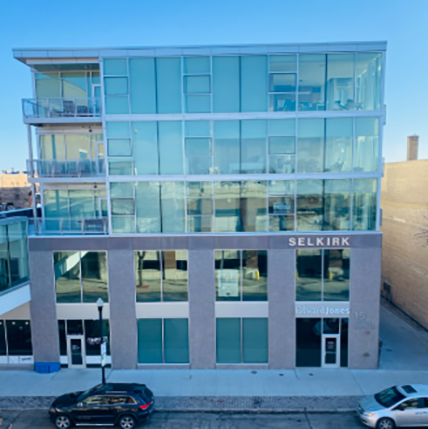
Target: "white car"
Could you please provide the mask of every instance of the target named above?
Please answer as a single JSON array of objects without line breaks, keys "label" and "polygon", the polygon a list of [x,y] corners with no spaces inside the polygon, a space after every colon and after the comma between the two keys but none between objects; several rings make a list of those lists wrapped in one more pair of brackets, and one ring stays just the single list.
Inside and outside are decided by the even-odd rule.
[{"label": "white car", "polygon": [[376,394],[364,397],[359,403],[357,407],[357,413],[361,421],[370,428],[385,429],[393,429],[397,427],[428,427],[428,385],[415,384],[411,385],[394,386]]}]

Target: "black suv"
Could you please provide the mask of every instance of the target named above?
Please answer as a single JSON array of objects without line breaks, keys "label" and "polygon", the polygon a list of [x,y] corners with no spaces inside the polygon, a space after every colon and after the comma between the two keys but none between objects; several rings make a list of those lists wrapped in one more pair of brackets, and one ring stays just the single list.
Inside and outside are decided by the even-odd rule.
[{"label": "black suv", "polygon": [[49,411],[50,420],[55,423],[57,429],[66,429],[73,425],[95,425],[99,426],[106,425],[118,425],[123,429],[130,429],[135,428],[136,424],[148,418],[154,410],[154,400],[153,393],[144,384],[128,383],[110,383],[96,386],[86,391],[67,394],[60,396],[53,402]]}]

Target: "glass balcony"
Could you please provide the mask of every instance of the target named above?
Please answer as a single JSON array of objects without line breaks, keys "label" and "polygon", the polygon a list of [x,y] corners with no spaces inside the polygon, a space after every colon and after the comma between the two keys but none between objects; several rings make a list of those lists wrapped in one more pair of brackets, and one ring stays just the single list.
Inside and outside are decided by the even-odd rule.
[{"label": "glass balcony", "polygon": [[30,177],[48,178],[75,177],[73,178],[88,177],[105,176],[105,163],[104,159],[93,160],[89,159],[81,159],[55,160],[50,159],[48,160],[32,160],[34,161],[27,160],[27,170],[34,173]]},{"label": "glass balcony", "polygon": [[24,119],[51,118],[88,118],[101,117],[102,112],[101,103],[101,98],[38,98],[34,99],[23,99],[22,102]]},{"label": "glass balcony", "polygon": [[51,235],[108,235],[108,217],[102,217],[100,218],[37,218],[29,219],[29,223],[28,232],[30,236]]}]

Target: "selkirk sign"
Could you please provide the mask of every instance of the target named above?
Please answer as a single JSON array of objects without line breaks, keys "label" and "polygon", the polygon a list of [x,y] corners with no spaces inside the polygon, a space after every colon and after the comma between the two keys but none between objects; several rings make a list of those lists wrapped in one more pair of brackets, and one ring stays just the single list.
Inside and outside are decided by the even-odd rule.
[{"label": "selkirk sign", "polygon": [[304,236],[300,237],[288,237],[288,246],[291,247],[303,248],[314,247],[324,248],[327,247],[337,247],[346,248],[351,246],[350,241],[350,236]]}]

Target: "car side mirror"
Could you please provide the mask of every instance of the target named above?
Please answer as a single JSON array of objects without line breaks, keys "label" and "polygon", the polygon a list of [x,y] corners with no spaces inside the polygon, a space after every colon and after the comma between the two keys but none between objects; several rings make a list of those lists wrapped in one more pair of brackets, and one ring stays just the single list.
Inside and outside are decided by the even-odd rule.
[{"label": "car side mirror", "polygon": [[78,408],[83,407],[83,403],[81,402],[77,404],[77,407],[80,407]]}]

